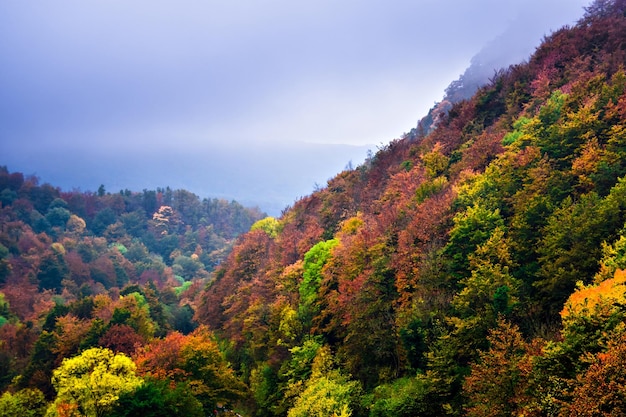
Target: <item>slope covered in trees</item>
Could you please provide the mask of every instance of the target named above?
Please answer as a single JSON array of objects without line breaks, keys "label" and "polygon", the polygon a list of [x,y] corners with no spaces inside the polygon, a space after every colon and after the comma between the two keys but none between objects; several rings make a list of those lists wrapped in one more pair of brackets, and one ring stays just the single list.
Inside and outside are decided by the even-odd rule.
[{"label": "slope covered in trees", "polygon": [[[501,71],[472,97],[454,104],[429,135],[412,133],[381,148],[361,166],[340,173],[323,188],[298,201],[279,218],[264,218],[233,203],[203,200],[185,191],[64,193],[16,173],[0,172],[0,384],[0,415],[197,416],[234,407],[244,416],[601,416],[626,414],[626,75],[626,0],[595,0],[577,24],[549,35],[528,62]],[[244,229],[229,253],[223,249]]]},{"label": "slope covered in trees", "polygon": [[213,329],[223,341],[229,360],[254,397],[248,413],[260,416],[340,415],[367,416],[463,415],[478,416],[533,415],[603,415],[624,409],[625,272],[626,170],[626,1],[595,1],[577,24],[549,35],[528,62],[501,71],[471,98],[455,104],[430,135],[394,140],[357,168],[340,173],[322,189],[296,202],[279,220],[269,220],[242,237],[200,298],[195,319]]},{"label": "slope covered in trees", "polygon": [[[170,410],[193,415],[204,415],[203,409],[212,410],[216,404],[238,398],[243,391],[242,384],[232,376],[211,333],[193,321],[196,295],[206,283],[212,271],[226,256],[237,237],[263,216],[257,209],[247,209],[237,203],[214,199],[201,200],[195,195],[184,190],[159,189],[155,191],[107,193],[102,186],[97,193],[61,191],[32,177],[0,168],[0,389],[5,393],[0,399],[0,415],[40,415],[49,407],[51,415],[136,415],[157,404],[165,415],[178,415]],[[158,359],[161,351],[175,346],[179,350],[169,369]],[[115,412],[118,398],[125,406]],[[220,374],[209,383],[211,374]],[[174,385],[166,382],[174,375]]]}]

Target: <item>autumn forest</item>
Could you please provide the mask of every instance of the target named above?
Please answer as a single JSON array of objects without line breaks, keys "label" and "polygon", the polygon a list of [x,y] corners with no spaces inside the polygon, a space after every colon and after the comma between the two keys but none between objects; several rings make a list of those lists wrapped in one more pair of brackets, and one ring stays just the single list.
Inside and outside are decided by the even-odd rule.
[{"label": "autumn forest", "polygon": [[6,168],[0,169],[0,391],[0,416],[171,416],[240,415],[245,417],[522,416],[618,416],[626,414],[626,0],[595,0],[575,25],[557,30],[547,37],[527,61],[499,71],[478,92],[423,120],[417,128],[378,149],[362,165],[344,170],[310,195],[299,199],[276,219],[234,202],[200,198],[185,190],[67,192]]}]

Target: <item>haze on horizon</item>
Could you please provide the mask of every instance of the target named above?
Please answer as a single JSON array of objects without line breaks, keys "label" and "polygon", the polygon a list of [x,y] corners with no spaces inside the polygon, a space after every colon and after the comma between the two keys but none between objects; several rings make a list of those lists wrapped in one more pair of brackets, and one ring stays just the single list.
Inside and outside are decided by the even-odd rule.
[{"label": "haze on horizon", "polygon": [[235,1],[95,0],[60,0],[36,2],[1,1],[0,7],[0,164],[27,174],[35,174],[54,185],[94,190],[101,183],[113,192],[119,187],[140,189],[167,185],[188,189],[204,196],[234,198],[272,211],[311,191],[314,183],[322,183],[350,162],[362,162],[366,151],[403,135],[443,96],[444,89],[469,66],[471,58],[504,33],[511,44],[498,46],[509,59],[526,58],[545,34],[576,21],[589,1],[577,0],[399,0]]}]

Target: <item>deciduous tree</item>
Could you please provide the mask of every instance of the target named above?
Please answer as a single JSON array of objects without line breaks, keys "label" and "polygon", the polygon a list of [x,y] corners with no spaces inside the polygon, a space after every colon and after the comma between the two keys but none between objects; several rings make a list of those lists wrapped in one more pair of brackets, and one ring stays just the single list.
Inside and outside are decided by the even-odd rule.
[{"label": "deciduous tree", "polygon": [[118,400],[121,394],[133,391],[142,385],[143,380],[135,374],[136,366],[130,358],[121,353],[115,354],[110,350],[105,348],[92,348],[85,351],[79,356],[64,359],[60,367],[53,372],[52,382],[57,392],[56,400],[49,408],[49,415],[61,415],[65,404],[75,408],[80,415],[92,417],[105,417]]}]

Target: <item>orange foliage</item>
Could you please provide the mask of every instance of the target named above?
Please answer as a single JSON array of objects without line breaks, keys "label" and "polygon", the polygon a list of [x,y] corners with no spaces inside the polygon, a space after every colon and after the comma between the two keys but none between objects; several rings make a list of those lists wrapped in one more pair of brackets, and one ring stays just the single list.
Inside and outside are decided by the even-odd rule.
[{"label": "orange foliage", "polygon": [[578,417],[607,416],[623,416],[626,409],[626,333],[623,332],[609,341],[607,352],[599,353],[591,358],[592,364],[585,372],[578,375],[572,397],[572,401],[564,407],[563,416]]},{"label": "orange foliage", "polygon": [[69,358],[78,352],[79,345],[91,327],[91,321],[79,319],[71,314],[56,318],[56,326],[57,342],[52,350],[60,359],[65,358]]},{"label": "orange foliage", "polygon": [[605,315],[610,315],[613,311],[626,303],[626,271],[618,270],[612,279],[608,279],[597,285],[591,285],[587,286],[579,285],[578,289],[570,296],[561,312],[561,316],[565,325],[571,317],[594,314]]},{"label": "orange foliage", "polygon": [[162,339],[157,339],[137,349],[133,357],[134,362],[137,366],[137,373],[141,375],[149,375],[161,379],[176,379],[184,377],[187,373],[181,367],[181,357],[180,353],[187,340],[185,336],[177,332],[172,332]]}]

